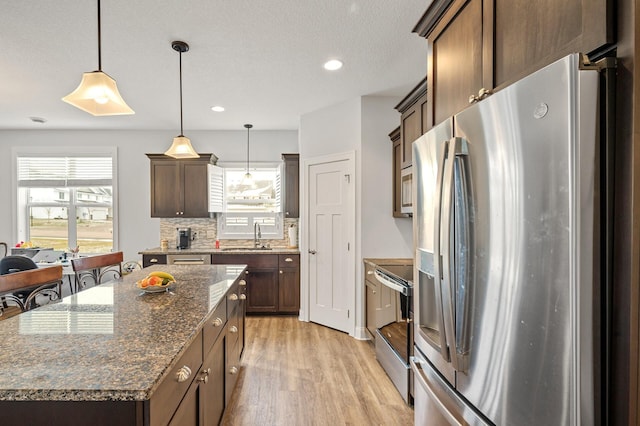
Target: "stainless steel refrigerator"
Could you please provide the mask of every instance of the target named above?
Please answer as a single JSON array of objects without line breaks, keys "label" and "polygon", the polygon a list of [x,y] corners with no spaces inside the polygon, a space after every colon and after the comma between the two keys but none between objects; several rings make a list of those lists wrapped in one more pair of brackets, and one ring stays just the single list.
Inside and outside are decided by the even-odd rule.
[{"label": "stainless steel refrigerator", "polygon": [[528,425],[593,425],[597,395],[594,368],[598,347],[594,310],[594,284],[597,280],[598,236],[597,192],[598,72],[581,66],[580,55],[574,54],[554,63],[493,94],[433,128],[413,143],[415,268],[414,273],[415,356],[412,360],[416,425],[465,424]]}]

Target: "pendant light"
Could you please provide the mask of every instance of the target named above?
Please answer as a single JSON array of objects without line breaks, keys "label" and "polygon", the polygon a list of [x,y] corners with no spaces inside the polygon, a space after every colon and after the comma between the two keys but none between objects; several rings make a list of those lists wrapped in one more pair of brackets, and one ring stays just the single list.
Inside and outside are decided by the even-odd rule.
[{"label": "pendant light", "polygon": [[164,154],[171,157],[180,159],[199,158],[199,156],[192,146],[189,138],[185,137],[183,133],[182,84],[182,53],[189,51],[189,46],[187,43],[180,41],[172,41],[172,48],[179,53],[180,74],[180,135],[174,138],[171,146]]},{"label": "pendant light", "polygon": [[95,116],[122,115],[129,115],[135,113],[125,102],[122,98],[119,92],[114,79],[102,71],[101,60],[101,29],[100,0],[97,1],[98,11],[98,70],[96,71],[83,73],[82,79],[78,87],[68,95],[62,98],[62,100],[78,108]]},{"label": "pendant light", "polygon": [[252,176],[249,171],[249,132],[252,127],[253,127],[252,124],[245,124],[244,126],[247,130],[247,158],[246,173],[243,178],[242,183],[245,185],[252,186],[252,188],[255,184]]}]

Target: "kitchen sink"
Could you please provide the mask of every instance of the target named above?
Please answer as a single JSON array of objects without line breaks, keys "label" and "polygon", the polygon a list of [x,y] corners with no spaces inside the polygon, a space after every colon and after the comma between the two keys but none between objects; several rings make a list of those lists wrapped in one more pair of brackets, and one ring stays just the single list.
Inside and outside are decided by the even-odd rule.
[{"label": "kitchen sink", "polygon": [[272,248],[268,247],[226,247],[228,248],[223,248],[220,250],[225,251],[265,251],[272,250]]}]

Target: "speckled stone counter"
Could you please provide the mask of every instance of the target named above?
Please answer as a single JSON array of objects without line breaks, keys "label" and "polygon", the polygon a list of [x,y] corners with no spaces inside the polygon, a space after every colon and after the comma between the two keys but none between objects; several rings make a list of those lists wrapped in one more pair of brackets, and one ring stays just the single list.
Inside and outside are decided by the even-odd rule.
[{"label": "speckled stone counter", "polygon": [[[0,322],[0,401],[147,401],[158,385],[198,334],[208,316],[220,302],[244,268],[244,265],[190,266],[158,265],[131,274],[116,282],[103,284],[65,298],[59,303],[47,305]],[[174,275],[177,281],[172,293],[142,293],[134,283],[153,270],[164,270]]]},{"label": "speckled stone counter", "polygon": [[295,254],[299,253],[299,248],[274,247],[269,249],[255,249],[248,247],[223,247],[219,249],[180,249],[171,248],[167,250],[163,250],[158,247],[139,251],[139,254],[146,255],[165,255],[192,254],[196,255],[207,254]]}]

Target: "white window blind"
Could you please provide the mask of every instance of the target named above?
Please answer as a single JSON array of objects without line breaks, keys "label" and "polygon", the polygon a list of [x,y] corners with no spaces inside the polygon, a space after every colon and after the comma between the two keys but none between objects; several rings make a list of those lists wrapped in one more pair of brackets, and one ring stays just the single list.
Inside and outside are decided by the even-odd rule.
[{"label": "white window blind", "polygon": [[21,156],[17,158],[18,187],[48,187],[55,186],[68,187],[91,186],[107,186],[112,184],[113,157],[87,157]]}]

